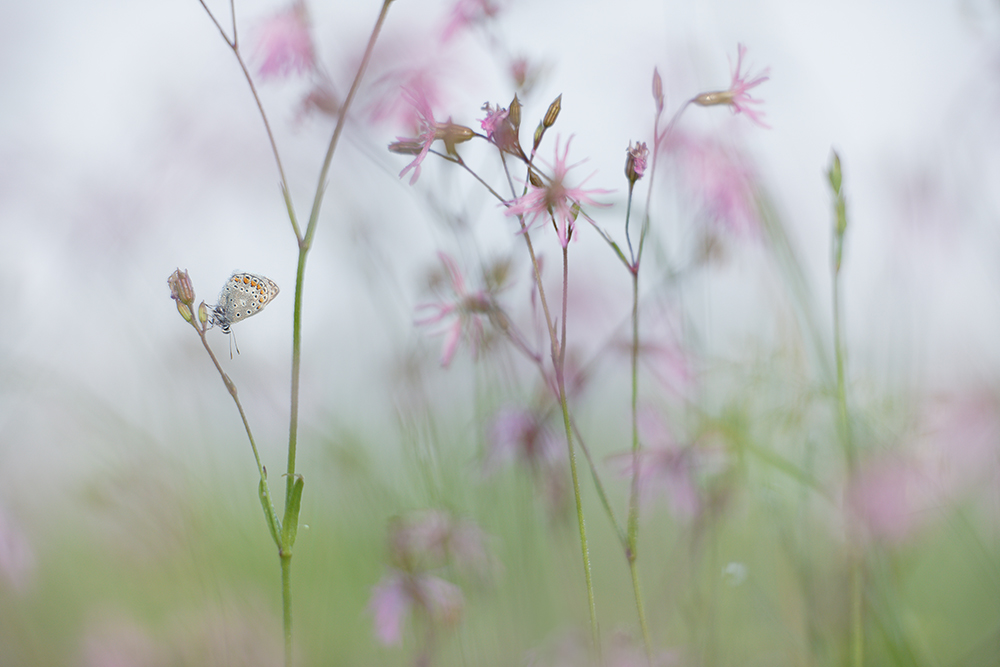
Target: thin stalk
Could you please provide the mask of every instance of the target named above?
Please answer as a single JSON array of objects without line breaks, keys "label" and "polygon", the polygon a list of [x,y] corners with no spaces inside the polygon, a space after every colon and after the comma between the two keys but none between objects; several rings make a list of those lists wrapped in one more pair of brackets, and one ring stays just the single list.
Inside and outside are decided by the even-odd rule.
[{"label": "thin stalk", "polygon": [[[292,370],[290,397],[290,414],[286,485],[286,511],[291,501],[296,478],[295,469],[297,443],[300,377],[301,373],[301,322],[306,261],[316,230],[330,166],[351,106],[371,58],[375,43],[383,25],[392,0],[385,0],[371,35],[363,58],[340,113],[319,175],[317,187],[305,234],[301,235],[293,218],[299,250],[297,265],[293,317]],[[291,553],[282,552],[281,556],[283,611],[285,634],[285,651],[286,667],[291,667],[292,654],[291,579]],[[287,193],[287,188],[283,188],[290,214],[293,214]]]},{"label": "thin stalk", "polygon": [[282,580],[283,617],[284,637],[284,647],[285,663],[286,667],[291,667],[292,663],[292,610],[291,603],[292,599],[291,592],[291,554],[282,554],[280,559]]},{"label": "thin stalk", "polygon": [[[838,408],[839,428],[848,469],[848,483],[850,487],[855,483],[857,475],[857,454],[850,424],[846,398],[846,384],[845,380],[840,298],[840,275],[839,267],[835,270],[833,284],[833,315],[836,379],[836,400]],[[863,588],[864,581],[861,558],[856,546],[852,544],[849,554],[850,635],[850,647],[851,663],[853,667],[863,667],[864,657]],[[856,520],[852,516],[849,520],[853,523]],[[850,536],[852,543],[855,538]]]},{"label": "thin stalk", "polygon": [[266,479],[264,471],[250,426],[244,410],[239,399],[236,386],[222,368],[217,358],[207,342],[205,331],[196,326],[196,328],[203,344],[221,377],[227,389],[233,398],[242,420],[252,449],[261,479],[266,483]]},{"label": "thin stalk", "polygon": [[293,319],[292,382],[286,496],[290,496],[294,481],[297,444],[298,407],[301,361],[301,313],[306,259],[314,238],[330,166],[349,111],[369,62],[392,0],[385,0],[371,35],[363,58],[340,113],[321,170],[305,235],[299,238],[299,255],[297,269],[295,298]]},{"label": "thin stalk", "polygon": [[235,14],[235,9],[233,0],[230,3],[231,16],[233,25],[233,39],[229,39],[218,21],[206,5],[205,0],[198,0],[207,13],[234,55],[246,79],[263,122],[279,173],[282,192],[288,209],[290,221],[297,239],[301,238],[300,232],[295,214],[287,190],[287,181],[275,139],[265,111],[254,84],[252,78],[239,50]]},{"label": "thin stalk", "polygon": [[584,569],[593,642],[597,656],[601,655],[600,643],[586,530],[573,439],[573,433],[568,404],[565,381],[566,322],[568,287],[568,249],[564,246],[562,250],[563,265],[561,341],[557,356],[553,337],[553,361],[556,366],[555,371],[567,442],[572,481],[576,507],[583,565]]}]

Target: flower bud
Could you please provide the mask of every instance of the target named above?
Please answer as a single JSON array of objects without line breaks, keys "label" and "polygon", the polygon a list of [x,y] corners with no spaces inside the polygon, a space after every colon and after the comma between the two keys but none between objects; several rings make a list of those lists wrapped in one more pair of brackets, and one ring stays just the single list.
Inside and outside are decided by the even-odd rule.
[{"label": "flower bud", "polygon": [[190,306],[194,302],[195,294],[189,276],[186,270],[182,271],[178,268],[168,279],[168,285],[170,289],[171,297],[179,302]]},{"label": "flower bud", "polygon": [[389,144],[388,149],[391,152],[399,154],[418,155],[422,152],[423,144],[419,142],[407,140],[401,140]]},{"label": "flower bud", "polygon": [[178,300],[176,302],[177,308],[180,314],[187,322],[191,323],[193,319],[193,314],[189,305]]},{"label": "flower bud", "polygon": [[733,103],[734,95],[733,91],[714,91],[716,92],[703,93],[694,98],[693,102],[701,106],[730,105]]},{"label": "flower bud", "polygon": [[515,94],[514,98],[510,104],[508,110],[508,120],[514,128],[516,130],[518,130],[521,122],[521,110],[522,106],[516,94]]},{"label": "flower bud", "polygon": [[537,149],[540,144],[545,131],[544,122],[540,122],[535,131],[533,141],[533,150],[537,150]]},{"label": "flower bud", "polygon": [[662,112],[664,105],[664,97],[661,78],[656,68],[654,68],[652,88],[653,97],[656,105],[657,113]]},{"label": "flower bud", "polygon": [[835,194],[840,194],[842,182],[842,175],[840,158],[836,151],[832,151],[832,156],[831,165],[828,172],[828,178],[831,186]]},{"label": "flower bud", "polygon": [[449,122],[448,123],[440,124],[437,129],[435,135],[435,139],[441,139],[444,143],[448,154],[452,155],[456,155],[455,145],[461,143],[471,140],[475,136],[475,132],[470,128]]},{"label": "flower bud", "polygon": [[550,105],[543,119],[542,124],[546,129],[554,125],[561,109],[561,99],[562,95],[560,94]]},{"label": "flower bud", "polygon": [[625,173],[630,183],[634,184],[638,180],[642,177],[647,165],[647,160],[649,152],[645,142],[637,142],[634,148],[631,143],[627,151],[627,155],[625,167]]},{"label": "flower bud", "polygon": [[530,170],[528,176],[529,174],[529,180],[532,185],[537,188],[543,188],[544,184],[540,177],[534,170]]},{"label": "flower bud", "polygon": [[208,312],[207,307],[204,301],[199,304],[198,311],[198,319],[201,324],[205,324],[208,319]]}]

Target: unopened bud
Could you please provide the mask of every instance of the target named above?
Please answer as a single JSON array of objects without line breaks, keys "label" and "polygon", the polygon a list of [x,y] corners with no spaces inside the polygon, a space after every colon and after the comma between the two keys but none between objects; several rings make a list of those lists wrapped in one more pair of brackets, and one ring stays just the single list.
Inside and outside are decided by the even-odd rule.
[{"label": "unopened bud", "polygon": [[444,142],[447,153],[451,155],[456,155],[455,145],[461,143],[471,140],[475,134],[473,130],[465,126],[454,124],[449,121],[447,124],[439,125],[434,138],[440,139]]},{"label": "unopened bud", "polygon": [[693,103],[703,106],[728,105],[732,104],[735,93],[728,91],[718,91],[706,93],[702,93],[693,99]]},{"label": "unopened bud", "polygon": [[201,324],[205,324],[208,320],[208,309],[204,301],[199,304],[198,311],[198,319]]},{"label": "unopened bud", "polygon": [[513,99],[508,108],[508,119],[515,130],[518,130],[521,122],[521,110],[522,106],[516,94]]},{"label": "unopened bud", "polygon": [[540,188],[544,187],[544,183],[535,171],[531,170],[529,172],[529,180],[532,185],[537,188]]},{"label": "unopened bud", "polygon": [[832,151],[832,156],[831,165],[828,172],[828,178],[831,186],[835,194],[840,194],[842,182],[842,175],[840,158],[836,151]]},{"label": "unopened bud", "polygon": [[189,306],[194,302],[195,294],[189,276],[186,270],[182,271],[178,268],[168,279],[168,285],[170,289],[171,297],[181,303],[187,304]]},{"label": "unopened bud", "polygon": [[630,141],[630,145],[627,151],[627,155],[625,167],[625,173],[630,183],[634,184],[638,180],[642,177],[646,168],[649,151],[644,142],[639,142],[633,147]]},{"label": "unopened bud", "polygon": [[180,314],[187,322],[191,323],[193,319],[193,314],[189,305],[179,301],[180,300],[176,301],[177,308]]},{"label": "unopened bud", "polygon": [[388,151],[400,154],[414,155],[418,155],[422,152],[423,144],[417,141],[403,140],[391,143],[388,147]]},{"label": "unopened bud", "polygon": [[562,95],[560,94],[550,105],[544,117],[542,122],[545,128],[552,127],[556,121],[561,109],[561,99]]},{"label": "unopened bud", "polygon": [[662,111],[664,107],[664,98],[661,78],[656,67],[654,69],[652,84],[652,92],[656,107],[658,113]]},{"label": "unopened bud", "polygon": [[537,149],[540,144],[545,131],[545,127],[543,122],[540,122],[535,131],[533,141],[533,150],[537,150]]}]

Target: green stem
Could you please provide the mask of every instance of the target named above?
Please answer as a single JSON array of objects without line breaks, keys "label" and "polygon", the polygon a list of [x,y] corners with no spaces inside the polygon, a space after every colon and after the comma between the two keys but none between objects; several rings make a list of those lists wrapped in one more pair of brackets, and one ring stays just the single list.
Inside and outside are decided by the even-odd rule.
[{"label": "green stem", "polygon": [[233,398],[242,420],[255,458],[261,480],[266,484],[266,477],[249,423],[244,410],[239,399],[236,386],[222,368],[216,357],[207,342],[205,331],[196,327],[203,344],[221,377],[227,389]]},{"label": "green stem", "polygon": [[555,338],[553,334],[553,359],[567,442],[572,481],[577,515],[581,549],[588,599],[592,637],[596,654],[600,658],[601,652],[591,568],[584,515],[578,475],[572,429],[565,384],[565,372],[566,324],[568,285],[568,249],[563,247],[562,323],[562,339],[557,351]]},{"label": "green stem", "polygon": [[[857,475],[857,454],[852,432],[846,398],[844,351],[842,332],[840,296],[840,275],[839,266],[834,268],[833,293],[833,315],[836,381],[836,400],[838,408],[838,425],[847,466],[848,484],[849,489],[855,484]],[[853,667],[862,667],[864,663],[863,574],[862,563],[857,545],[852,544],[849,553],[850,637],[850,647],[851,663]],[[857,517],[849,517],[849,522],[853,524]],[[852,534],[849,538],[852,542],[857,538]]]},{"label": "green stem", "polygon": [[282,584],[283,616],[284,636],[284,645],[285,663],[286,667],[291,667],[292,663],[292,622],[291,569],[291,554],[283,555],[280,559],[281,566]]}]

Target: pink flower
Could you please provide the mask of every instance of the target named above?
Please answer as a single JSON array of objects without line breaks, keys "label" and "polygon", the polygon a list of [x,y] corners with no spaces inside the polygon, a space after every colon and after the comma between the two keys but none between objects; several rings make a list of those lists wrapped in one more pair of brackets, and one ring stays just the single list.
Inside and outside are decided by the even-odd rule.
[{"label": "pink flower", "polygon": [[540,421],[536,416],[527,410],[510,407],[500,409],[493,419],[488,432],[489,449],[486,456],[485,469],[487,473],[494,472],[504,461],[517,460],[532,468],[544,468],[563,459],[566,451],[562,445]]},{"label": "pink flower", "polygon": [[457,0],[450,13],[449,18],[442,32],[442,41],[447,42],[459,31],[476,22],[485,20],[493,17],[499,12],[499,6],[490,0]]},{"label": "pink flower", "polygon": [[409,571],[425,570],[450,565],[461,571],[470,572],[486,578],[495,565],[488,548],[489,536],[474,523],[440,510],[428,510],[411,513],[404,517],[394,518],[389,529],[389,541],[393,563],[402,570]]},{"label": "pink flower", "polygon": [[730,105],[735,113],[745,113],[755,123],[764,128],[770,127],[760,119],[764,114],[748,105],[762,104],[763,100],[755,100],[750,96],[748,91],[769,79],[769,67],[752,79],[749,73],[741,74],[743,59],[747,49],[742,44],[738,44],[738,60],[734,70],[731,65],[732,79],[729,90],[704,93],[694,98],[693,102],[702,106],[723,105]]},{"label": "pink flower", "polygon": [[464,603],[461,589],[456,585],[434,576],[426,574],[412,574],[391,570],[373,589],[369,609],[374,615],[376,637],[385,645],[398,645],[402,639],[402,625],[413,609],[422,610],[433,624],[446,626],[453,625],[460,619]]},{"label": "pink flower", "polygon": [[447,367],[453,358],[464,330],[470,342],[474,357],[477,353],[479,345],[484,338],[483,315],[489,315],[495,308],[492,299],[486,291],[469,292],[466,288],[464,279],[455,262],[449,255],[439,251],[438,255],[447,272],[451,289],[456,298],[438,303],[419,305],[418,310],[430,311],[429,315],[416,320],[416,325],[427,325],[439,323],[450,318],[454,319],[445,330],[445,336],[440,361],[442,366]]},{"label": "pink flower", "polygon": [[522,215],[528,218],[524,228],[529,229],[539,218],[544,219],[548,217],[554,219],[558,237],[561,245],[566,248],[572,237],[578,212],[573,210],[575,205],[585,204],[599,206],[605,205],[592,200],[590,194],[605,194],[612,191],[600,189],[584,190],[581,186],[594,175],[589,176],[578,186],[570,188],[564,183],[569,170],[578,165],[567,165],[566,160],[572,139],[570,136],[561,157],[559,153],[559,139],[556,140],[555,155],[555,164],[549,166],[553,173],[547,185],[542,187],[531,186],[528,193],[510,203],[506,211],[507,216]]},{"label": "pink flower", "polygon": [[723,228],[738,235],[757,235],[760,225],[756,194],[756,178],[751,168],[737,153],[713,139],[675,133],[667,140],[667,149],[671,151],[677,163],[683,184],[700,200],[703,210],[711,220]]},{"label": "pink flower", "polygon": [[25,592],[30,582],[35,568],[35,557],[28,539],[11,518],[0,507],[0,575],[16,592]]},{"label": "pink flower", "polygon": [[988,489],[997,487],[995,443],[1000,436],[1000,408],[992,395],[984,393],[956,397],[922,405],[920,429],[905,451],[879,455],[863,463],[855,479],[847,484],[845,490],[845,504],[866,531],[865,536],[882,539],[891,543],[900,543],[937,518],[974,489]]},{"label": "pink flower", "polygon": [[256,50],[264,59],[258,71],[262,78],[283,77],[291,73],[297,74],[311,70],[315,65],[315,54],[309,30],[309,19],[304,0],[297,0],[292,5],[264,22],[258,29]]},{"label": "pink flower", "polygon": [[696,478],[696,450],[691,446],[682,446],[675,441],[660,417],[650,410],[643,410],[639,415],[638,427],[641,441],[645,447],[639,451],[633,466],[633,454],[629,452],[613,456],[612,460],[619,466],[623,476],[637,475],[641,499],[648,503],[659,493],[665,493],[671,513],[679,519],[686,520],[693,518],[700,512],[702,505],[701,495]]},{"label": "pink flower", "polygon": [[480,121],[481,127],[486,134],[487,138],[492,140],[495,133],[507,125],[507,121],[509,114],[508,110],[499,106],[493,107],[490,103],[486,103],[482,109],[487,112],[487,117]]},{"label": "pink flower", "polygon": [[642,178],[646,169],[649,152],[645,142],[637,142],[633,148],[631,141],[627,154],[625,173],[630,182],[635,182]]},{"label": "pink flower", "polygon": [[399,174],[401,178],[412,169],[413,173],[410,181],[411,186],[419,179],[421,165],[437,135],[438,125],[433,117],[433,113],[427,100],[423,93],[418,90],[403,88],[403,95],[413,106],[417,113],[418,125],[420,132],[416,138],[410,139],[403,137],[396,137],[399,142],[413,142],[420,145],[420,151],[412,162],[405,167]]}]

